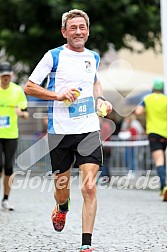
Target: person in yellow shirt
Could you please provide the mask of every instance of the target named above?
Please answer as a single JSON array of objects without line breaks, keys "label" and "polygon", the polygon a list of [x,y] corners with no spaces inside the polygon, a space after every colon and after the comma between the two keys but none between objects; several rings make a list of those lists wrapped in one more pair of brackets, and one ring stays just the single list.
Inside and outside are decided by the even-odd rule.
[{"label": "person in yellow shirt", "polygon": [[153,87],[153,92],[144,98],[144,99],[143,103],[136,108],[136,114],[139,115],[145,112],[146,118],[146,133],[148,134],[148,138],[150,143],[150,147],[155,165],[156,166],[158,175],[160,179],[160,195],[163,195],[163,200],[167,202],[167,198],[166,175],[165,156],[165,152],[167,145],[167,97],[164,93],[163,95],[164,86],[164,82],[160,79],[156,79],[154,82]]},{"label": "person in yellow shirt", "polygon": [[[11,83],[11,79],[13,74],[11,64],[8,62],[1,62],[0,65],[0,176],[1,178],[4,171],[4,195],[1,204],[2,208],[9,210],[13,210],[13,207],[9,203],[8,199],[10,192],[11,187],[10,182],[10,178],[13,173],[13,162],[15,151],[16,153],[18,138],[18,117],[25,119],[27,119],[29,115],[27,109],[27,100],[22,88],[18,85],[12,82]],[[3,162],[4,159],[4,164]]]}]

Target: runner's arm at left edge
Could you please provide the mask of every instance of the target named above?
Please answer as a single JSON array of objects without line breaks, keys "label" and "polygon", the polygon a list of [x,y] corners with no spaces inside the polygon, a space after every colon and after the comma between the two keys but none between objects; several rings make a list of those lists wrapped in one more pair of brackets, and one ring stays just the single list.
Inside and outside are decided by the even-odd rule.
[{"label": "runner's arm at left edge", "polygon": [[17,108],[16,106],[15,111],[18,117],[22,118],[23,119],[28,119],[29,117],[29,113],[26,107],[26,109],[20,109],[18,106]]},{"label": "runner's arm at left edge", "polygon": [[78,91],[78,89],[74,88],[72,88],[68,90],[66,90],[66,92],[61,94],[53,91],[48,90],[33,82],[29,80],[28,81],[25,86],[24,89],[25,94],[28,95],[36,97],[41,99],[48,100],[54,100],[63,101],[64,99],[68,99],[71,103],[75,101],[77,98],[75,91]]}]

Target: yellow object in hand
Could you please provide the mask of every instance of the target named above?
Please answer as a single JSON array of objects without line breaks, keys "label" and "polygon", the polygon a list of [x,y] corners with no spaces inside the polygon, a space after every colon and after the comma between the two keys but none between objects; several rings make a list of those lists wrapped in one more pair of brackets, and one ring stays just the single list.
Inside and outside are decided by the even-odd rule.
[{"label": "yellow object in hand", "polygon": [[97,111],[97,115],[101,117],[105,117],[107,114],[107,107],[104,101],[101,106],[99,111]]},{"label": "yellow object in hand", "polygon": [[[71,104],[71,103],[68,99],[64,99],[63,102],[67,105],[65,106],[70,106]],[[79,91],[75,91],[76,98],[77,97],[81,96],[80,95],[80,91],[81,91],[83,90],[80,88],[78,88]]]}]

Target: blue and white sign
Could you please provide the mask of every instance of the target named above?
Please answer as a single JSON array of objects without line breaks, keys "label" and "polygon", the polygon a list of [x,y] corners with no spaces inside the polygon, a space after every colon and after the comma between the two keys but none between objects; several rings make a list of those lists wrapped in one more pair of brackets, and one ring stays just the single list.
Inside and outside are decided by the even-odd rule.
[{"label": "blue and white sign", "polygon": [[94,105],[93,97],[91,96],[92,97],[88,97],[80,99],[79,99],[74,103],[69,106],[69,112],[70,118],[83,116],[86,115],[90,114],[95,112]]},{"label": "blue and white sign", "polygon": [[0,116],[0,128],[6,128],[10,126],[10,117],[8,116]]}]

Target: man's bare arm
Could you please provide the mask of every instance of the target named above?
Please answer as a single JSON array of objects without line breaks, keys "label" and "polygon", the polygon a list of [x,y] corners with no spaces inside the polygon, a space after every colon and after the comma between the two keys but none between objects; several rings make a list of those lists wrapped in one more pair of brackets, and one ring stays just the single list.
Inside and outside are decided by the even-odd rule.
[{"label": "man's bare arm", "polygon": [[96,100],[98,98],[96,97],[102,96],[103,98],[103,91],[99,80],[97,80],[94,84],[94,96]]},{"label": "man's bare arm", "polygon": [[103,92],[102,87],[99,80],[97,80],[94,84],[94,96],[97,102],[97,111],[100,111],[100,109],[103,103],[105,103],[106,107],[106,111],[108,115],[109,114],[112,112],[112,106],[110,102],[106,101],[104,97],[103,96]]},{"label": "man's bare arm", "polygon": [[63,101],[64,99],[68,99],[71,103],[75,101],[77,98],[74,92],[78,90],[74,88],[72,88],[68,90],[64,93],[60,94],[53,91],[48,90],[42,87],[37,84],[32,82],[29,80],[26,84],[25,88],[24,86],[24,91],[26,95],[34,96],[35,97],[45,100],[56,100]]},{"label": "man's bare arm", "polygon": [[144,106],[140,105],[135,109],[135,114],[138,115],[140,115],[144,113],[145,111],[145,110]]}]

